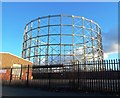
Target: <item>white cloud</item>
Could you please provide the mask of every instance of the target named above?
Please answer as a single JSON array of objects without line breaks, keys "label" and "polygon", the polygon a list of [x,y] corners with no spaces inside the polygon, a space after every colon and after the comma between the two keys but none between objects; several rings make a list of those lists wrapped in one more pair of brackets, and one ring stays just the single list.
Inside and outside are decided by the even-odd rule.
[{"label": "white cloud", "polygon": [[114,53],[118,52],[118,38],[119,40],[118,35],[118,28],[116,25],[116,27],[112,29],[106,33],[104,33],[102,34],[103,44],[103,49],[105,53]]},{"label": "white cloud", "polygon": [[109,59],[109,56],[112,54],[119,53],[120,51],[119,52],[118,47],[120,47],[120,44],[116,43],[114,44],[112,44],[110,48],[111,48],[111,51],[105,52],[104,55],[104,59]]},{"label": "white cloud", "polygon": [[[103,38],[103,47],[104,55],[104,59],[109,59],[110,55],[114,55],[115,54],[120,53],[120,50],[117,48],[120,47],[120,43],[118,41],[119,39],[118,35],[119,37],[118,32],[118,26],[114,27],[116,28],[112,28],[109,32],[105,33],[104,32],[102,36]],[[115,57],[115,59],[116,59],[116,58]]]},{"label": "white cloud", "polygon": [[108,53],[104,53],[104,59],[108,59],[109,55]]},{"label": "white cloud", "polygon": [[110,50],[112,50],[107,52],[106,50],[106,53],[110,54],[114,53],[118,53],[118,48],[120,45],[117,43],[113,43],[115,44],[110,44]]}]

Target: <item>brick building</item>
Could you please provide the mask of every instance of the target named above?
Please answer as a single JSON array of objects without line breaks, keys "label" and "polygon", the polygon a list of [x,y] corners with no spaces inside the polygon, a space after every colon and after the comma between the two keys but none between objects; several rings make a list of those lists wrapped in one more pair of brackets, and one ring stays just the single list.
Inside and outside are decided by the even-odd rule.
[{"label": "brick building", "polygon": [[0,78],[3,80],[10,80],[10,74],[12,74],[12,80],[17,79],[26,80],[26,79],[28,72],[28,64],[30,66],[29,71],[29,79],[33,78],[32,77],[32,71],[31,66],[32,68],[32,62],[31,62],[27,60],[14,55],[10,53],[6,53],[8,52],[4,53],[0,53],[0,67],[1,65],[0,74]]}]

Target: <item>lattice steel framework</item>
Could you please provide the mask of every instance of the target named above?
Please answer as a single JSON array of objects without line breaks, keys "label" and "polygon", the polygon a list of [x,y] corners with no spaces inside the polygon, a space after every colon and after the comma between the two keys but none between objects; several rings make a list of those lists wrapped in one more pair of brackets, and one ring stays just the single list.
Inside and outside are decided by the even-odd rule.
[{"label": "lattice steel framework", "polygon": [[83,17],[71,15],[64,15],[60,14],[62,15],[52,15],[36,18],[38,19],[33,20],[27,24],[26,24],[24,32],[24,40],[23,44],[22,57],[31,61],[38,65],[43,65],[62,64],[72,64],[79,61],[80,62],[84,63],[87,61],[103,60],[102,39],[101,30],[99,25],[91,20],[88,19]]}]

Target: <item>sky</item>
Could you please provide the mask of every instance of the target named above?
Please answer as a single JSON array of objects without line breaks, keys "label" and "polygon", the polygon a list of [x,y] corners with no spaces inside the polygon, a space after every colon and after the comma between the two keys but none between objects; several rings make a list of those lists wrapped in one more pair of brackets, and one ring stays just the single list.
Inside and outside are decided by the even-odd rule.
[{"label": "sky", "polygon": [[[119,2],[119,0],[56,0],[56,2]],[[54,0],[0,0],[3,2],[54,2]]]},{"label": "sky", "polygon": [[84,2],[54,2],[56,3],[50,2],[26,2],[15,2],[17,3],[11,2],[3,2],[2,5],[2,52],[9,52],[13,54],[21,57],[22,50],[22,46],[23,38],[24,28],[27,23],[33,19],[37,18],[40,16],[52,15],[57,14],[66,14],[71,15],[82,16],[86,18],[90,19],[98,23],[100,26],[102,30],[103,43],[103,47],[105,54],[105,59],[109,59],[118,58],[118,3],[116,2],[106,2],[108,3],[102,2]]}]

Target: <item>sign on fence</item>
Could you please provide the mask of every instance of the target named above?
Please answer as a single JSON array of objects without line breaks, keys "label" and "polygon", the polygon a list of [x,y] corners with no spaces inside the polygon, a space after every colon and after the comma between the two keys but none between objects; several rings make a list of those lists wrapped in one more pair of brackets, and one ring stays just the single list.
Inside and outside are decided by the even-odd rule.
[{"label": "sign on fence", "polygon": [[15,76],[20,77],[21,69],[21,64],[13,64],[12,75]]},{"label": "sign on fence", "polygon": [[0,74],[5,73],[6,73],[6,70],[4,69],[0,69]]}]

